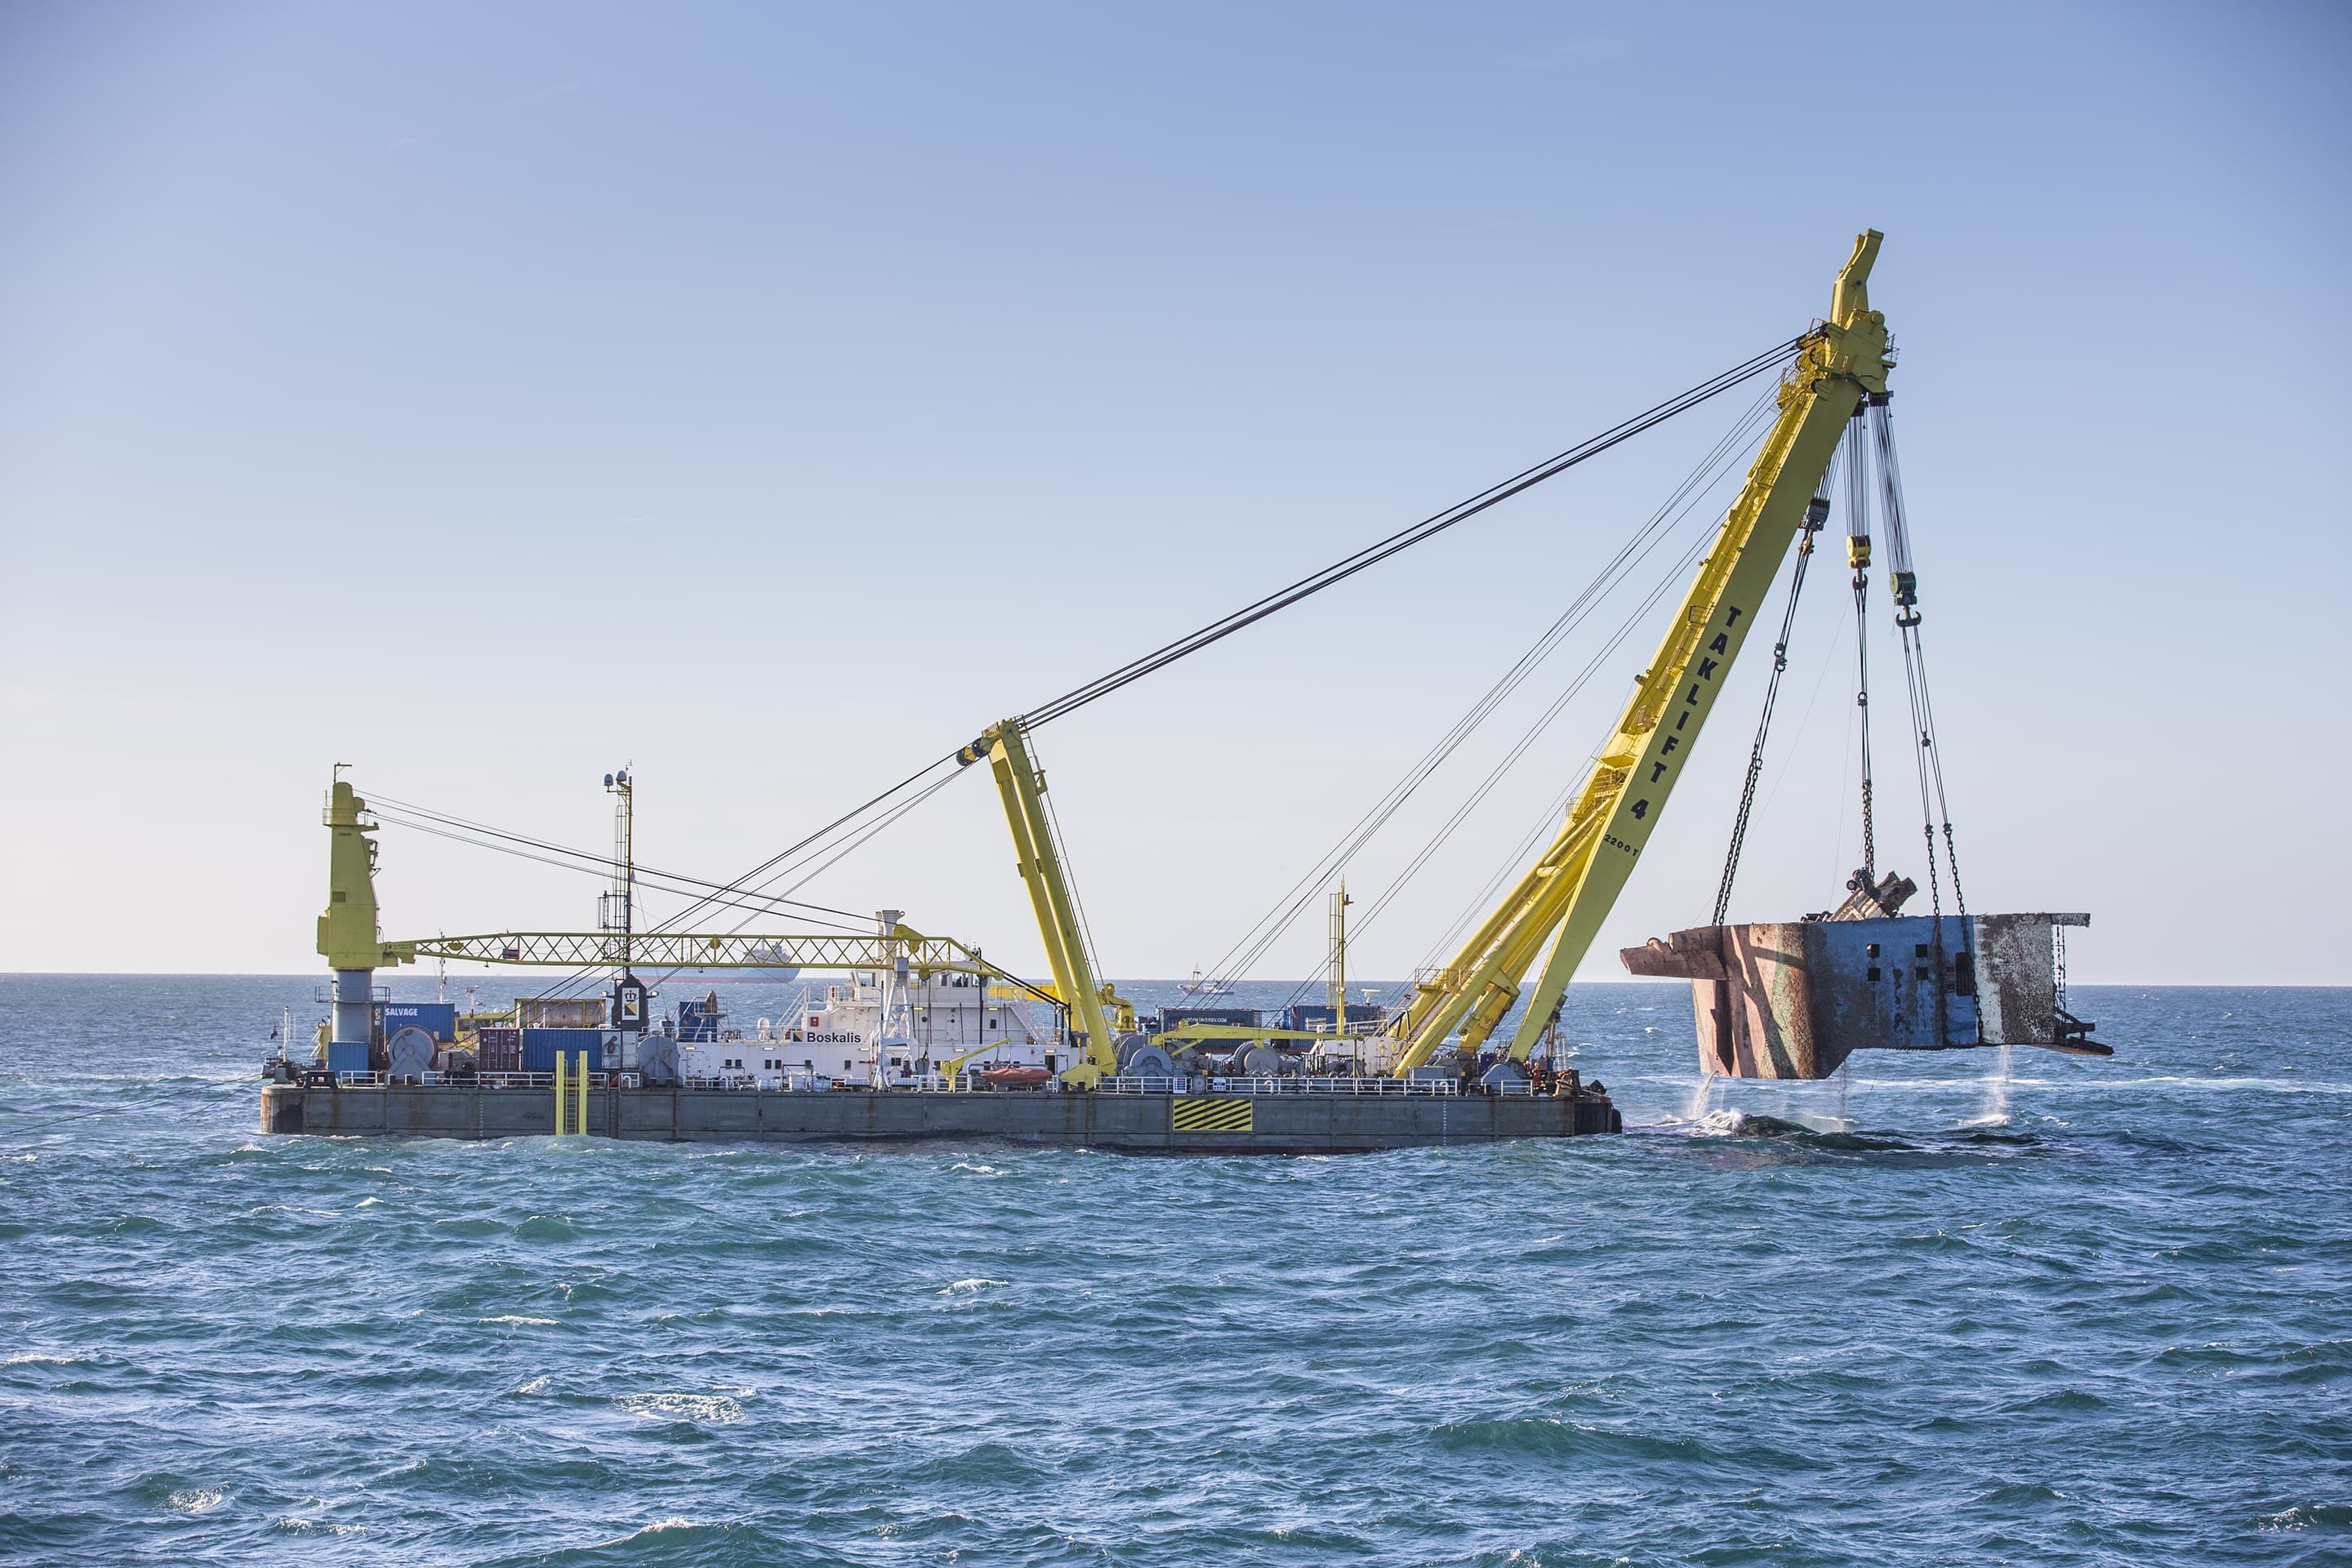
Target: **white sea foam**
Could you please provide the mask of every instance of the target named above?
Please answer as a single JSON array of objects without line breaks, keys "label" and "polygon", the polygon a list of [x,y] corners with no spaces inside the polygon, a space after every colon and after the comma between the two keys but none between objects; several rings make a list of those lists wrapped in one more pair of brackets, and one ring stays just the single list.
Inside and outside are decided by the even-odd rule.
[{"label": "white sea foam", "polygon": [[717,1394],[670,1392],[624,1395],[614,1401],[617,1406],[633,1414],[663,1419],[735,1424],[743,1418],[742,1407],[735,1399]]},{"label": "white sea foam", "polygon": [[517,1314],[503,1314],[477,1320],[477,1323],[486,1325],[532,1326],[560,1326],[560,1321],[547,1318]]},{"label": "white sea foam", "polygon": [[224,1490],[216,1489],[191,1489],[173,1491],[167,1500],[167,1506],[175,1511],[194,1515],[211,1511],[225,1503],[228,1496]]},{"label": "white sea foam", "polygon": [[673,1515],[642,1525],[625,1535],[609,1538],[594,1543],[594,1549],[599,1551],[614,1547],[622,1547],[673,1531],[696,1528],[695,1521],[685,1517]]},{"label": "white sea foam", "polygon": [[975,1293],[989,1287],[1002,1287],[1009,1285],[1009,1281],[999,1279],[975,1278],[953,1281],[937,1293],[944,1296],[966,1293]]},{"label": "white sea foam", "polygon": [[1689,1125],[1690,1133],[1696,1136],[1737,1136],[1742,1132],[1748,1119],[1745,1112],[1733,1109],[1727,1108],[1707,1112],[1693,1121]]}]

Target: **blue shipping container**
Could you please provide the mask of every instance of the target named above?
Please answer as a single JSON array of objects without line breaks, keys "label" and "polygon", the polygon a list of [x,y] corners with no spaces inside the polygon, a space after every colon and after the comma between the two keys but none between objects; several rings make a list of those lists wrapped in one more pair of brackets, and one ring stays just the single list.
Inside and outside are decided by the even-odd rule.
[{"label": "blue shipping container", "polygon": [[577,1055],[584,1051],[589,1055],[592,1070],[603,1070],[602,1048],[606,1037],[604,1030],[594,1028],[533,1028],[521,1030],[522,1071],[543,1073],[553,1072],[558,1050],[567,1055],[567,1071],[577,1066]]},{"label": "blue shipping container", "polygon": [[706,1002],[688,999],[679,1002],[677,1012],[677,1037],[684,1043],[715,1043],[719,1037],[719,1020],[724,1016],[723,1009],[710,1008],[706,1010]]},{"label": "blue shipping container", "polygon": [[365,1072],[370,1069],[369,1047],[363,1043],[329,1044],[327,1067],[331,1070],[338,1072]]},{"label": "blue shipping container", "polygon": [[437,1040],[446,1042],[455,1040],[457,1006],[455,1003],[436,1002],[432,1003],[389,1003],[380,1007],[383,1034],[387,1038],[404,1026],[426,1028]]}]

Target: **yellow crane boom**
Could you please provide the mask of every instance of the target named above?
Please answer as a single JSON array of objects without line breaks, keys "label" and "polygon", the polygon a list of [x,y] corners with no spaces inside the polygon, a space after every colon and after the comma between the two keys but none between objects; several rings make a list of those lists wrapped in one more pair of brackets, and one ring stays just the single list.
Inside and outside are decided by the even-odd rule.
[{"label": "yellow crane boom", "polygon": [[1074,1087],[1088,1087],[1117,1071],[1117,1047],[1105,1003],[1127,1011],[1098,980],[1052,821],[1044,799],[1045,778],[1029,755],[1024,724],[1016,717],[992,726],[956,754],[966,766],[985,757],[991,763],[1015,846],[1018,868],[1030,894],[1058,1000],[1067,1008],[1073,1046],[1080,1058],[1059,1076]]},{"label": "yellow crane boom", "polygon": [[1846,422],[1863,398],[1884,392],[1891,362],[1884,317],[1868,305],[1866,284],[1883,237],[1874,229],[1859,237],[1835,286],[1831,316],[1810,333],[1778,392],[1779,416],[1685,597],[1554,841],[1448,963],[1422,980],[1393,1030],[1403,1042],[1393,1068],[1400,1077],[1423,1065],[1459,1030],[1462,1049],[1478,1051],[1519,997],[1525,975],[1549,941],[1541,969],[1508,1050],[1514,1060],[1527,1058],[1648,841],[1791,542],[1803,529]]}]

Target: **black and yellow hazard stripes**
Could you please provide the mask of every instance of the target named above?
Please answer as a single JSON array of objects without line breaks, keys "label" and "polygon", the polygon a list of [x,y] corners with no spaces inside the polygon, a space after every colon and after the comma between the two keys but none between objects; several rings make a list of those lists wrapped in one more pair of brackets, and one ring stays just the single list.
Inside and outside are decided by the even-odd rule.
[{"label": "black and yellow hazard stripes", "polygon": [[1171,1128],[1176,1131],[1247,1132],[1254,1130],[1254,1100],[1248,1097],[1178,1097],[1171,1101]]}]

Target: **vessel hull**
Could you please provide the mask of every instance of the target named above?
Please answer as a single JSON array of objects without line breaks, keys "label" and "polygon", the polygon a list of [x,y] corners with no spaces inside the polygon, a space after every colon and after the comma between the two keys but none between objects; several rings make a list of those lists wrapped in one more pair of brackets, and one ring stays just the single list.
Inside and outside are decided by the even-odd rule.
[{"label": "vessel hull", "polygon": [[[587,1135],[641,1141],[803,1143],[975,1139],[1149,1152],[1321,1154],[1606,1133],[1622,1130],[1619,1114],[1605,1096],[1368,1095],[1299,1094],[1213,1095],[869,1091],[771,1093],[684,1088],[597,1088],[588,1094]],[[268,1083],[262,1091],[261,1131],[271,1133],[495,1139],[551,1134],[554,1100],[550,1089],[436,1084],[321,1088]]]}]

